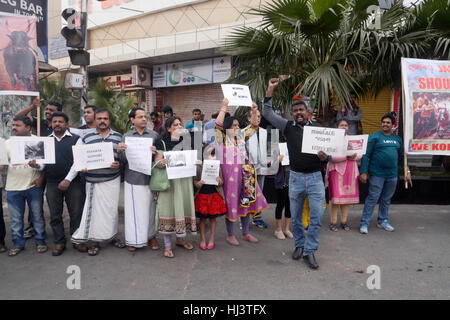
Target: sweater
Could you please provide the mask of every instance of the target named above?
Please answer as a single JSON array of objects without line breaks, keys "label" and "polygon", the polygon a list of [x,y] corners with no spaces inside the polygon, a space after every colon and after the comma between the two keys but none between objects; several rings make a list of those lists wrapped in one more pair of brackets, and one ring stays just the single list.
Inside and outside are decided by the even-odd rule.
[{"label": "sweater", "polygon": [[77,142],[80,137],[71,133],[70,135],[66,135],[59,141],[55,138],[55,164],[48,164],[45,168],[46,178],[49,183],[58,183],[65,179],[71,168],[74,162],[73,157],[72,146],[76,145]]}]

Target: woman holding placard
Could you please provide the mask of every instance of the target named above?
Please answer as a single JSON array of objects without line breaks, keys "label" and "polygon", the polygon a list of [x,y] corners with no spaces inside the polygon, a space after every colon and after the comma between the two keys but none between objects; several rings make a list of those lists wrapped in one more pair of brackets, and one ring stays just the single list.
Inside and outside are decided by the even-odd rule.
[{"label": "woman holding placard", "polygon": [[[170,180],[170,188],[166,191],[159,192],[156,214],[156,225],[159,231],[164,237],[165,249],[164,256],[170,259],[174,257],[171,244],[171,235],[176,234],[176,245],[187,250],[193,250],[193,245],[185,241],[186,233],[191,231],[194,235],[197,230],[195,213],[193,184],[192,177]],[[156,166],[161,169],[165,168],[169,161],[164,158],[163,152],[171,151],[184,140],[181,136],[183,129],[182,123],[180,117],[171,117],[165,123],[165,130],[161,137],[156,143],[157,154],[155,158]]]},{"label": "woman holding placard", "polygon": [[241,131],[238,119],[234,117],[225,118],[228,106],[228,99],[224,99],[222,105],[219,115],[216,120],[216,142],[221,151],[221,164],[224,180],[223,190],[225,195],[227,211],[226,218],[227,234],[228,232],[227,242],[232,245],[237,246],[239,243],[234,235],[234,224],[240,216],[241,219],[243,239],[252,243],[259,242],[256,238],[249,233],[250,214],[259,213],[268,208],[268,204],[261,191],[257,183],[257,176],[255,167],[250,163],[247,155],[245,143],[252,135],[256,133],[257,126],[253,125],[257,122],[257,106],[254,102],[252,108],[251,125],[246,129]]},{"label": "woman holding placard", "polygon": [[[359,172],[357,163],[362,157],[361,155],[353,154],[352,156],[342,157],[332,156],[330,161],[328,163],[325,181],[325,186],[328,186],[331,209],[331,223],[329,227],[331,231],[338,232],[337,221],[339,207],[341,210],[341,228],[347,231],[351,230],[347,223],[347,220],[350,204],[355,204],[359,203],[359,186],[358,182]],[[349,128],[348,120],[340,120],[338,123],[338,129],[344,129],[347,135]]]},{"label": "woman holding placard", "polygon": [[[204,167],[209,165],[208,161],[204,161],[203,166],[199,165],[197,168],[197,176],[194,180],[194,185],[197,190],[195,198],[195,207],[196,215],[200,220],[199,224],[200,236],[200,250],[211,250],[215,248],[216,218],[225,214],[227,210],[224,202],[224,198],[222,189],[223,181],[223,177],[220,168],[220,161],[216,161],[219,163],[219,173],[215,178],[215,184],[208,183],[207,179],[202,177],[203,169]],[[209,147],[206,153],[205,159],[212,160],[216,160],[215,150],[214,147]],[[206,243],[206,237],[205,232],[206,222],[209,218],[210,224],[210,235],[208,245]]]}]

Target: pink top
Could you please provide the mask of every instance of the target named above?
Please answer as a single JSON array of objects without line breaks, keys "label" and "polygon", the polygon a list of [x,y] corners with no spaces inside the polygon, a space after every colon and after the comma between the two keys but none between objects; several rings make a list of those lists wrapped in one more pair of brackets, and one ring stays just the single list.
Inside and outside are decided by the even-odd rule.
[{"label": "pink top", "polygon": [[340,175],[344,176],[346,172],[347,164],[348,160],[349,161],[353,162],[353,166],[354,174],[355,177],[359,176],[359,172],[357,162],[358,159],[359,161],[362,157],[362,155],[358,155],[355,160],[350,160],[345,156],[332,156],[332,161],[328,162],[326,176],[325,181],[325,185],[327,188],[328,184],[329,172],[336,170],[339,174]]}]

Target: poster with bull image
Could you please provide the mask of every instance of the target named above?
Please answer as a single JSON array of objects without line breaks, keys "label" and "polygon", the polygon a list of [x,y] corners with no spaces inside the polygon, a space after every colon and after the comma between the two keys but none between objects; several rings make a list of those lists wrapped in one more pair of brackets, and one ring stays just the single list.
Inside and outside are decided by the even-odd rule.
[{"label": "poster with bull image", "polygon": [[405,101],[405,127],[404,132],[405,146],[405,150],[408,154],[427,155],[450,155],[450,61],[436,60],[410,59],[402,58],[402,66],[403,86]]},{"label": "poster with bull image", "polygon": [[11,137],[10,140],[11,151],[10,152],[11,160],[11,164],[16,165],[26,164],[35,159],[37,164],[55,164],[55,146],[53,137],[38,137],[34,136],[24,137]]},{"label": "poster with bull image", "polygon": [[39,96],[38,73],[38,62],[36,32],[36,18],[30,17],[18,16],[4,13],[0,13],[0,91],[0,95],[16,95]]}]

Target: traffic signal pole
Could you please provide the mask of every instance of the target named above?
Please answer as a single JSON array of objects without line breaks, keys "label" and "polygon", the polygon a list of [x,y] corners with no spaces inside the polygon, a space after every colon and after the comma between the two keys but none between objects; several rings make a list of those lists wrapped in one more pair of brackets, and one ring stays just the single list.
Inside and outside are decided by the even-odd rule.
[{"label": "traffic signal pole", "polygon": [[[84,108],[88,103],[88,76],[87,65],[82,65],[80,70],[83,77],[83,87],[81,97],[80,112],[80,116],[82,120],[84,113]],[[88,0],[81,0],[81,23],[82,31],[84,35],[84,47],[87,51],[87,35],[88,13]]]}]

